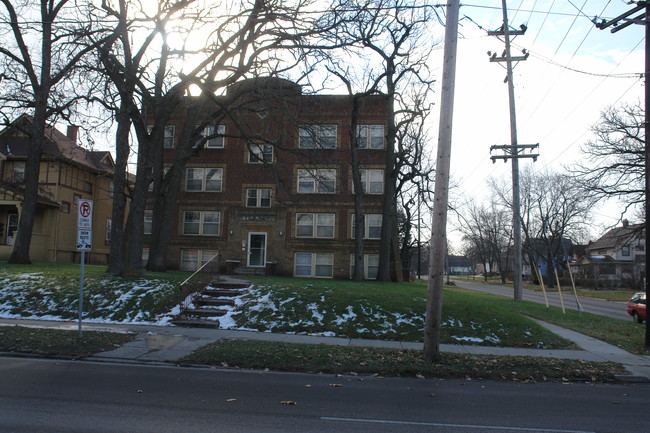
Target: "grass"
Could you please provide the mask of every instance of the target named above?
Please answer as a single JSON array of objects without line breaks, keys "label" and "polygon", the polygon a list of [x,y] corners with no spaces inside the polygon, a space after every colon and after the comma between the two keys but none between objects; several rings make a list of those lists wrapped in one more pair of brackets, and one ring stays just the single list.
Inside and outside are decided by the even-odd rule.
[{"label": "grass", "polygon": [[[141,321],[155,321],[157,316],[169,311],[179,300],[178,284],[188,273],[148,273],[140,278],[124,278],[111,276],[105,272],[106,266],[84,266],[84,319],[99,319],[118,322]],[[73,319],[77,317],[80,282],[80,265],[41,263],[30,265],[9,265],[5,263],[0,264],[0,313],[16,317],[34,317],[53,316],[64,319]]]},{"label": "grass", "polygon": [[622,321],[588,313],[580,314],[576,311],[567,309],[565,315],[558,307],[550,307],[529,301],[515,302],[509,298],[461,289],[453,288],[445,291],[451,293],[464,294],[481,299],[494,306],[499,307],[520,315],[531,317],[561,326],[622,348],[632,353],[650,355],[650,350],[644,348],[644,327],[631,321]]},{"label": "grass", "polygon": [[133,338],[134,334],[87,331],[83,331],[83,338],[79,338],[77,331],[58,330],[15,326],[0,326],[0,352],[23,353],[44,357],[83,358],[101,352],[115,349]]},{"label": "grass", "polygon": [[[256,284],[247,297],[252,301],[241,306],[241,313],[235,316],[239,327],[271,332],[315,333],[356,338],[371,338],[404,341],[422,341],[426,300],[426,286],[415,283],[392,283],[325,280],[273,277],[260,277],[252,279]],[[528,318],[500,306],[485,302],[481,297],[448,291],[443,306],[442,342],[508,347],[528,347],[550,349],[564,349],[572,347],[570,343],[541,327]]]},{"label": "grass", "polygon": [[505,380],[525,382],[556,381],[584,381],[597,382],[613,380],[616,374],[624,373],[624,369],[616,364],[545,358],[452,354],[443,353],[435,363],[426,362],[421,351],[297,344],[236,340],[230,340],[209,345],[184,358],[181,362],[187,364],[216,365],[224,367],[317,373],[412,377],[424,378],[452,378]]}]

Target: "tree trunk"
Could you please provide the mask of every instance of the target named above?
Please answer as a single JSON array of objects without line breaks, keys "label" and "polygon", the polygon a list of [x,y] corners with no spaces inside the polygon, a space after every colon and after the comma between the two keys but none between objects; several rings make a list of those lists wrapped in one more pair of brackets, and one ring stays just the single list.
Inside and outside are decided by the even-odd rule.
[{"label": "tree trunk", "polygon": [[[392,83],[393,73],[388,73],[387,80],[389,86],[386,99],[387,105],[387,127],[384,190],[382,213],[381,242],[380,246],[379,267],[377,278],[380,281],[392,281],[391,274],[394,268],[391,258],[393,251],[392,243],[393,239],[393,217],[395,213],[395,195],[396,183],[395,160],[395,149],[396,129],[394,115],[394,83]],[[387,69],[391,70],[394,68],[390,67]]]},{"label": "tree trunk", "polygon": [[113,201],[111,227],[110,250],[109,260],[107,272],[116,275],[121,275],[125,269],[125,249],[124,237],[126,206],[126,191],[128,186],[127,171],[128,158],[130,150],[129,145],[129,135],[131,123],[128,111],[126,107],[126,102],[123,101],[117,115],[116,150],[116,156],[114,176]]},{"label": "tree trunk", "polygon": [[12,252],[8,262],[12,264],[31,264],[30,255],[30,247],[38,198],[40,165],[44,140],[44,135],[46,119],[46,108],[47,100],[43,101],[37,100],[35,112],[32,122],[29,128],[30,139],[25,166],[25,188],[16,235]]}]

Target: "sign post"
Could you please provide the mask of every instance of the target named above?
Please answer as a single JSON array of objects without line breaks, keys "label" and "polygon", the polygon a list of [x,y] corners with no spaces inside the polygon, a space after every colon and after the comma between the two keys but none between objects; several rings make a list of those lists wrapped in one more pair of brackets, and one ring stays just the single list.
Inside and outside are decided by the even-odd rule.
[{"label": "sign post", "polygon": [[78,327],[79,337],[83,338],[82,323],[83,308],[84,286],[84,279],[85,251],[91,251],[92,245],[92,212],[93,202],[90,200],[86,200],[80,199],[78,203],[78,219],[77,242],[77,250],[81,252],[80,265],[80,282],[79,295],[78,318]]}]

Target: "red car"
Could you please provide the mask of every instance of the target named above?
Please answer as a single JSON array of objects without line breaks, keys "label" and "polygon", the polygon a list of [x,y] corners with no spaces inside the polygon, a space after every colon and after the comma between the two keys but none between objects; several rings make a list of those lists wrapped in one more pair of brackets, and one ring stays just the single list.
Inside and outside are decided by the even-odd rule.
[{"label": "red car", "polygon": [[646,294],[642,292],[636,294],[632,297],[628,303],[627,307],[627,311],[632,317],[634,321],[638,323],[642,323],[646,318]]}]

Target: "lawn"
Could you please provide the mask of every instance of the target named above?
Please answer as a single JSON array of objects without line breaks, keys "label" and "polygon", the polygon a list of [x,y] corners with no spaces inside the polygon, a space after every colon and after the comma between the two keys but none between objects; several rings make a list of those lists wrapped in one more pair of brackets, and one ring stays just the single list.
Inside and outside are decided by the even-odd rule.
[{"label": "lawn", "polygon": [[[151,323],[168,320],[168,314],[179,301],[178,282],[188,274],[173,273],[157,274],[149,273],[141,278],[120,278],[107,275],[105,266],[85,266],[84,303],[84,320],[105,322],[134,323],[144,322]],[[80,265],[40,263],[32,265],[8,265],[3,262],[0,266],[0,317],[25,318],[44,318],[58,320],[77,319],[80,279]]]},{"label": "lawn", "polygon": [[[408,341],[422,341],[426,300],[426,287],[416,283],[398,283],[364,282],[273,277],[252,277],[254,284],[241,306],[231,313],[237,327],[268,332],[293,333],[303,333],[362,338]],[[528,318],[502,307],[484,302],[483,298],[447,290],[444,296],[441,339],[443,343],[514,347],[528,347],[550,349],[562,349],[571,347],[570,343],[541,327]]]},{"label": "lawn", "polygon": [[200,349],[182,360],[180,364],[193,365],[214,365],[222,367],[314,373],[412,377],[425,378],[448,378],[505,380],[530,383],[548,381],[577,381],[598,382],[614,380],[616,374],[624,374],[625,370],[618,364],[547,358],[478,355],[443,353],[433,364],[425,360],[421,351],[297,344],[236,340],[219,342]]}]

